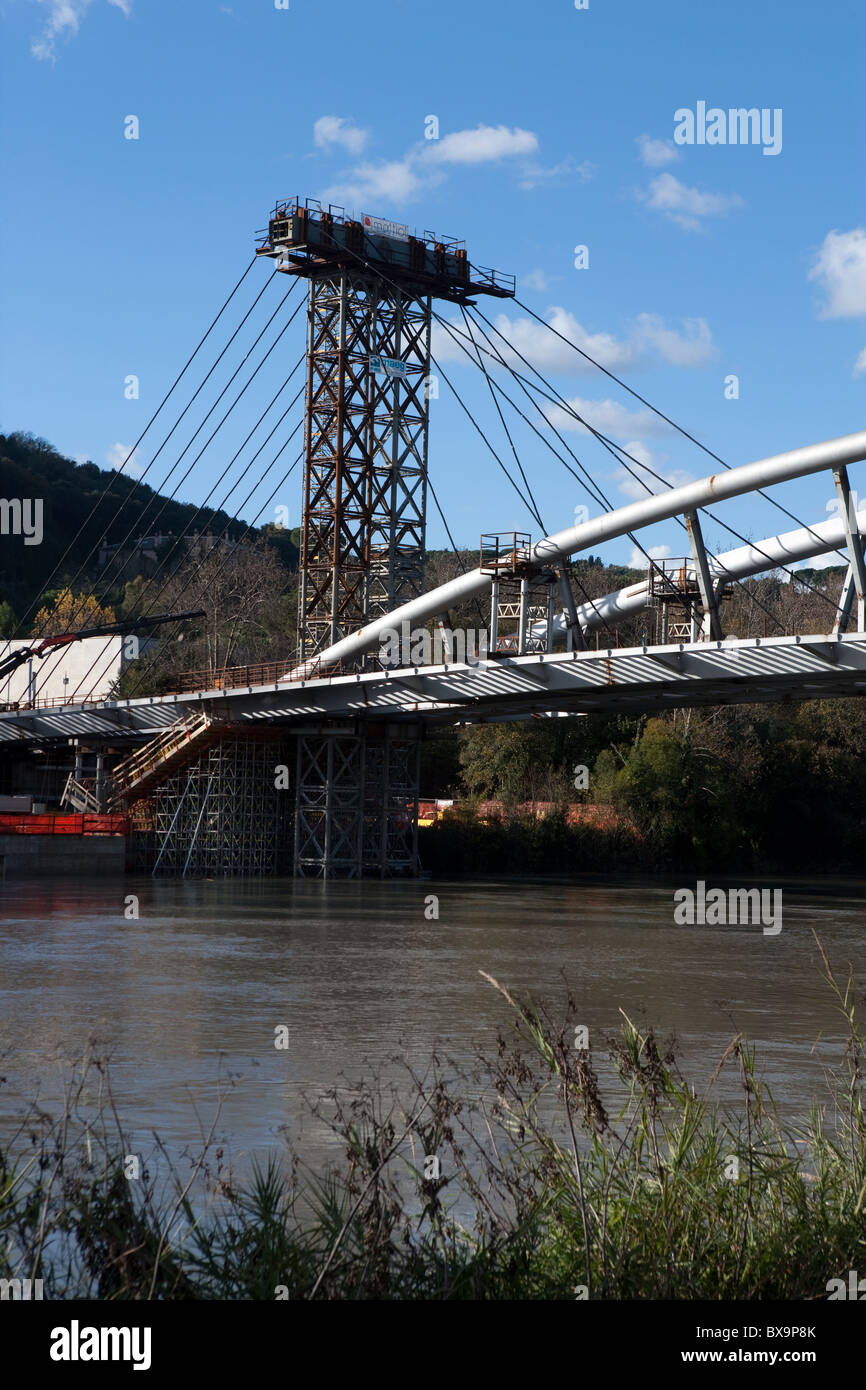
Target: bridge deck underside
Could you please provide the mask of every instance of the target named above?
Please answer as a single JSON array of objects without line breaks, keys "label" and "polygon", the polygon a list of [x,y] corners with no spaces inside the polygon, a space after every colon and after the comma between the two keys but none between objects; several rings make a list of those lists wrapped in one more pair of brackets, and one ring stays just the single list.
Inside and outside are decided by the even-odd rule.
[{"label": "bridge deck underside", "polygon": [[138,701],[18,711],[0,714],[0,745],[30,744],[79,738],[117,742],[143,742],[201,705],[230,722],[236,731],[278,724],[299,728],[330,720],[405,720],[432,724],[495,721],[558,713],[652,712],[676,707],[859,695],[866,692],[866,633],[839,636],[780,637],[495,659],[474,666],[422,667],[223,691],[209,691]]}]

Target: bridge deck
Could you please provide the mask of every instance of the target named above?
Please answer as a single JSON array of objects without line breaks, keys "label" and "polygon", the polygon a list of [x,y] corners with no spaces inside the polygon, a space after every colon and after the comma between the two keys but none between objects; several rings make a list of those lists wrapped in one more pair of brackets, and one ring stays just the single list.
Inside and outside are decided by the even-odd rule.
[{"label": "bridge deck", "polygon": [[866,633],[840,635],[734,639],[714,642],[489,659],[477,665],[429,666],[328,677],[227,690],[211,690],[124,701],[16,710],[0,713],[0,744],[30,744],[79,738],[92,741],[143,742],[202,707],[238,729],[278,725],[301,728],[327,720],[418,720],[430,724],[489,722],[549,715],[657,711],[678,707],[858,695],[866,692]]}]

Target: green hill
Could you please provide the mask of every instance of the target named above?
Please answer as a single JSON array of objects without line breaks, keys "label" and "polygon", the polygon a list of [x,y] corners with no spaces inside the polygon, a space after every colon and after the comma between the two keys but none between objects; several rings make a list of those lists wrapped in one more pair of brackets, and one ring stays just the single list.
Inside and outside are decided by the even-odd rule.
[{"label": "green hill", "polygon": [[[157,534],[164,539],[158,556],[163,574],[183,552],[178,538],[200,532],[238,540],[246,530],[245,523],[231,520],[225,512],[172,500],[153,490],[148,484],[111,469],[101,469],[91,462],[77,464],[57,452],[49,443],[28,433],[0,434],[0,499],[42,499],[42,543],[25,545],[23,535],[0,535],[0,615],[10,608],[20,618],[31,615],[49,579],[52,591],[72,582],[76,590],[86,590],[98,581],[102,595],[104,562],[100,563],[100,550],[107,547]],[[125,581],[149,570],[135,544],[124,546],[122,577],[118,560],[107,578],[112,587],[108,602],[117,601]],[[264,534],[288,569],[297,567],[297,533],[269,526],[250,529],[247,539]],[[61,559],[61,569],[50,579]]]}]

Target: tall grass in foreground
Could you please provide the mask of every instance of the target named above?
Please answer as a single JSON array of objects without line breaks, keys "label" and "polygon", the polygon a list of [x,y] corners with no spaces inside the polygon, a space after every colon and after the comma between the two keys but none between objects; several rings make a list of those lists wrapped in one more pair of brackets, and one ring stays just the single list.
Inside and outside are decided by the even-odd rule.
[{"label": "tall grass in foreground", "polygon": [[[410,1074],[410,1105],[370,1084],[318,1107],[341,1141],[345,1158],[333,1172],[313,1176],[276,1159],[236,1188],[211,1137],[185,1175],[157,1148],[169,1180],[126,1176],[126,1145],[102,1062],[93,1059],[80,1073],[59,1121],[35,1111],[0,1157],[0,1277],[43,1278],[46,1297],[118,1299],[310,1299],[690,1298],[825,1299],[828,1280],[866,1269],[866,1132],[862,1093],[865,1036],[856,1013],[853,976],[840,986],[819,946],[825,978],[844,1019],[846,1044],[823,1098],[803,1125],[786,1127],[757,1075],[755,1054],[742,1035],[732,1039],[705,1094],[698,1095],[681,1075],[673,1051],[626,1019],[609,1044],[620,1082],[603,1096],[589,1048],[579,1048],[573,999],[560,1022],[487,977],[513,1010],[513,1031],[473,1077],[449,1078],[439,1057],[424,1078]],[[739,1101],[721,1110],[711,1099],[713,1084],[727,1067],[737,1074]],[[93,1112],[92,1082],[98,1082],[97,1123],[84,1117]]]}]

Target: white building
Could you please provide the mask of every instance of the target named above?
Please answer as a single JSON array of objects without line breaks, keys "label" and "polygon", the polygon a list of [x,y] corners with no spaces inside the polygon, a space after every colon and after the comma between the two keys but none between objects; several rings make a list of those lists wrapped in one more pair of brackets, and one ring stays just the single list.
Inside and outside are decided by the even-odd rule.
[{"label": "white building", "polygon": [[[132,646],[136,639],[116,635],[104,637],[91,637],[48,650],[44,657],[34,656],[0,679],[0,706],[12,704],[24,705],[45,701],[67,702],[108,698],[120,676],[134,654],[138,654],[144,645]],[[38,645],[40,638],[0,640],[0,667],[9,653]]]}]

